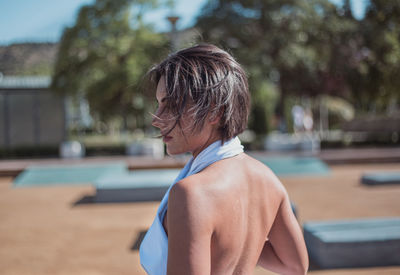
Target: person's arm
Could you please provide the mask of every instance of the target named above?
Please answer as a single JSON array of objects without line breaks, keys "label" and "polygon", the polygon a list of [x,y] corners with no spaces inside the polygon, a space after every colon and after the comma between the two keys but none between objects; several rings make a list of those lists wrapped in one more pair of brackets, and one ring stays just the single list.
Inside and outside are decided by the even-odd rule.
[{"label": "person's arm", "polygon": [[269,234],[268,239],[265,243],[261,254],[259,258],[258,264],[263,267],[279,274],[306,274],[308,269],[308,255],[301,229],[292,211],[289,199],[285,192],[284,198],[281,203],[278,212]]},{"label": "person's arm", "polygon": [[185,180],[177,183],[172,187],[169,197],[167,216],[168,232],[168,255],[167,274],[171,275],[182,274],[195,275],[210,274],[211,269],[210,254],[210,245],[213,229],[211,221],[211,212],[207,210],[207,204],[204,203],[205,198],[197,191],[195,186],[189,183]]}]

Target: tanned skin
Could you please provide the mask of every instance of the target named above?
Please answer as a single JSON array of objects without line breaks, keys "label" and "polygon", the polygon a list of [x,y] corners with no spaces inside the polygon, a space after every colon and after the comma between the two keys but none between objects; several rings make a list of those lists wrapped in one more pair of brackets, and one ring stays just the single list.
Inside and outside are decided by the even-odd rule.
[{"label": "tanned skin", "polygon": [[[244,153],[218,161],[203,170],[176,183],[170,191],[167,213],[163,222],[164,228],[168,236],[168,260],[167,271],[168,275],[200,275],[211,274],[216,275],[239,274],[243,275],[252,274],[257,264],[265,268],[280,274],[306,274],[308,267],[308,256],[301,229],[291,209],[287,192],[279,180],[268,167]],[[191,152],[195,158],[202,150],[220,138],[217,128],[218,118],[209,119],[200,132],[190,131],[191,117],[190,114],[185,114],[182,125],[176,127],[164,137],[168,154],[176,154]],[[162,134],[168,131],[171,122],[168,118],[168,112],[161,112],[166,92],[163,78],[161,78],[157,88],[157,98],[159,108],[153,121],[154,126],[160,128]]]}]

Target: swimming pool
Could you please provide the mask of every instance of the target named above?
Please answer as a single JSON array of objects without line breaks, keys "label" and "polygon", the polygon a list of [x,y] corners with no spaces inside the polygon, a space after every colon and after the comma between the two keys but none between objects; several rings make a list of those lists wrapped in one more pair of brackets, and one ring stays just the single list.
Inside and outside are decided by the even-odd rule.
[{"label": "swimming pool", "polygon": [[[39,166],[30,166],[14,179],[13,183],[14,187],[47,185],[68,184],[90,184],[104,188],[110,188],[121,189],[129,187],[138,188],[168,186],[175,179],[179,172],[179,169],[149,169],[129,171],[125,162],[114,162],[103,164],[55,165]],[[298,176],[325,175],[329,174],[329,169],[327,165],[317,158],[309,157],[258,157],[256,158],[269,167],[280,177],[293,176]]]}]

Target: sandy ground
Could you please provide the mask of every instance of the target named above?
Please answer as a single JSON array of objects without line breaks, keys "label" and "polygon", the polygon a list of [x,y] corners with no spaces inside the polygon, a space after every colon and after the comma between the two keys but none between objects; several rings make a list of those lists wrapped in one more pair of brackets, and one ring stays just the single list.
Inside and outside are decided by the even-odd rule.
[{"label": "sandy ground", "polygon": [[[34,274],[83,274],[87,275],[126,274],[146,274],[140,266],[138,251],[135,247],[136,241],[152,222],[159,202],[118,203],[96,204],[89,202],[95,191],[90,185],[13,188],[11,184],[12,178],[1,177],[0,185],[0,274],[6,275],[17,274],[29,275]],[[292,200],[296,204],[300,223],[316,220],[369,217],[400,216],[400,186],[382,186],[372,187],[362,186],[359,182],[361,174],[366,171],[389,170],[400,170],[400,164],[351,165],[333,166],[328,176],[291,177],[281,178]],[[310,271],[311,274],[400,274],[400,267],[325,270]],[[254,275],[273,274],[257,268]]]}]

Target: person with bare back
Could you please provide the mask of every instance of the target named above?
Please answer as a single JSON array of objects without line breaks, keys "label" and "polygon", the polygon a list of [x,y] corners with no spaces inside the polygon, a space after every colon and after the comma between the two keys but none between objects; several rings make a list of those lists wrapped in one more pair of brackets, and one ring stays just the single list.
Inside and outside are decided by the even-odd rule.
[{"label": "person with bare back", "polygon": [[250,106],[250,97],[246,73],[230,54],[214,45],[202,44],[178,51],[150,70],[149,75],[156,88],[157,110],[154,115],[152,125],[160,129],[168,154],[173,155],[190,152],[192,157],[169,188],[161,202],[154,220],[140,246],[140,262],[149,275],[189,275],[212,274],[218,275],[237,274],[252,274],[257,264],[278,274],[306,274],[308,267],[308,256],[301,229],[291,209],[288,194],[279,180],[268,167],[244,153],[238,135],[246,129]]}]

